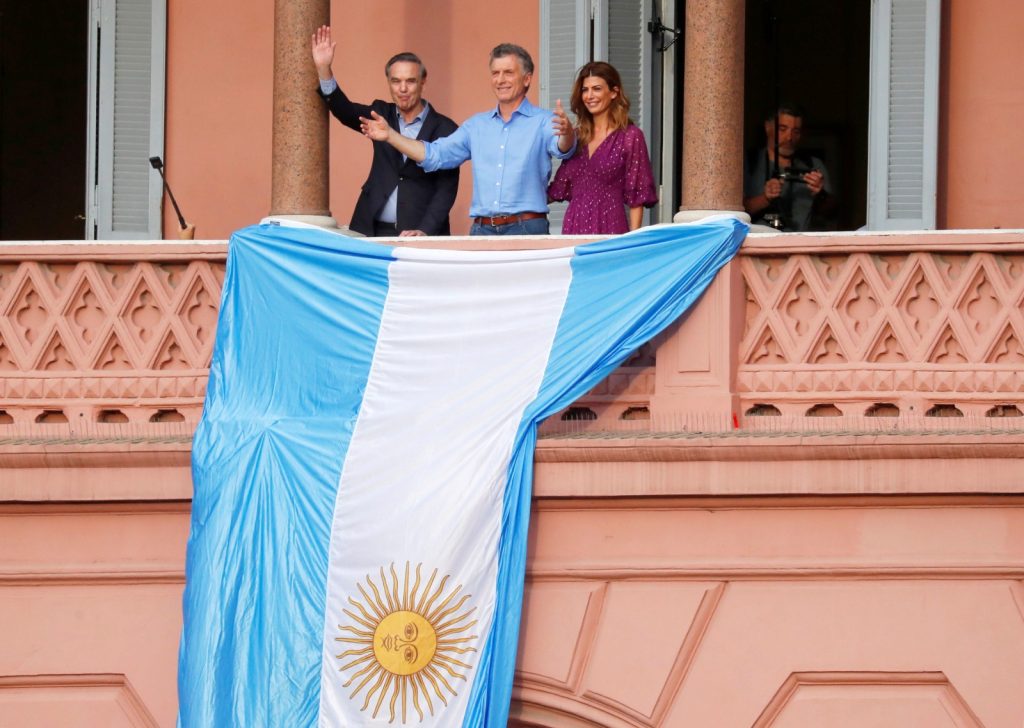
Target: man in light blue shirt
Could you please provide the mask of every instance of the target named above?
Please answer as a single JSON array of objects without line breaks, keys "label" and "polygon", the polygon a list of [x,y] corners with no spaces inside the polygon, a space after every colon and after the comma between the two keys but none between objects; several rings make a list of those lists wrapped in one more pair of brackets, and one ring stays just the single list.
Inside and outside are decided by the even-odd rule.
[{"label": "man in light blue shirt", "polygon": [[491,84],[498,102],[495,109],[474,115],[450,136],[430,142],[406,138],[392,128],[374,111],[369,118],[361,118],[363,134],[376,141],[385,141],[429,172],[457,167],[469,159],[473,160],[473,195],[470,212],[474,219],[471,235],[515,235],[548,234],[547,186],[551,171],[551,158],[566,159],[574,153],[576,146],[575,132],[559,100],[553,112],[533,106],[526,98],[534,70],[532,58],[526,50],[514,44],[502,44],[492,50],[490,58]]}]

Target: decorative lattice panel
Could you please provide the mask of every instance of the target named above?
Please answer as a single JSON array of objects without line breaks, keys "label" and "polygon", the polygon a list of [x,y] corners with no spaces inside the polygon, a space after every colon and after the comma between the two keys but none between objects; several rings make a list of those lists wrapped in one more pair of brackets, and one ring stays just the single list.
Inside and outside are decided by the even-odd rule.
[{"label": "decorative lattice panel", "polygon": [[745,331],[740,349],[739,391],[762,399],[810,397],[848,399],[875,396],[883,400],[914,393],[931,400],[958,395],[987,395],[981,399],[1017,398],[1024,390],[1024,258],[1023,254],[917,252],[885,254],[864,252],[847,255],[796,254],[783,256],[748,256],[740,260],[746,289]]},{"label": "decorative lattice panel", "polygon": [[29,260],[0,262],[0,415],[10,422],[59,423],[73,414],[95,422],[195,420],[202,405],[214,337],[224,266],[223,258],[161,261]]}]

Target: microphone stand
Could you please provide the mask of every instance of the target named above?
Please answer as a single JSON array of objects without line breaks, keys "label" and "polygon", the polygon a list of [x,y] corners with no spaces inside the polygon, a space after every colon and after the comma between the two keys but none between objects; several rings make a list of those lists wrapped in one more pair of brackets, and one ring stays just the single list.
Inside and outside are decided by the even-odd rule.
[{"label": "microphone stand", "polygon": [[187,224],[168,184],[164,172],[162,159],[158,156],[148,158],[151,166],[159,172],[163,183],[163,188],[167,193],[171,202],[179,223],[179,238],[189,240],[194,239],[195,226]]}]

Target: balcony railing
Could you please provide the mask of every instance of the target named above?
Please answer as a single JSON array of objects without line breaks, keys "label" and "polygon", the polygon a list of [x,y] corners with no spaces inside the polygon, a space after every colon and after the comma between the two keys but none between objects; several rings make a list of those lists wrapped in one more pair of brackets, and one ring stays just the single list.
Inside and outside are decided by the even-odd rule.
[{"label": "balcony railing", "polygon": [[[752,236],[692,311],[547,426],[549,431],[807,431],[858,428],[1018,429],[1024,401],[1024,233],[995,231],[931,233]],[[0,254],[0,442],[36,438],[188,437],[201,413],[227,251],[224,242],[126,244],[4,244]],[[479,247],[478,240],[445,240],[456,247]]]}]

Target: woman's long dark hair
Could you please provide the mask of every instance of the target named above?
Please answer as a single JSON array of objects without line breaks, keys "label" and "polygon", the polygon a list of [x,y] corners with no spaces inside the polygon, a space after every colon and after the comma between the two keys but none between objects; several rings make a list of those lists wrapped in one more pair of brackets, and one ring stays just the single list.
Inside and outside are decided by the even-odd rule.
[{"label": "woman's long dark hair", "polygon": [[586,63],[579,71],[573,86],[570,102],[570,107],[577,118],[577,134],[580,144],[588,144],[594,137],[594,121],[593,117],[582,101],[582,89],[585,79],[592,76],[601,78],[611,90],[617,91],[618,95],[613,99],[609,108],[610,125],[609,132],[624,128],[630,124],[629,114],[630,102],[623,88],[619,72],[611,65],[602,61]]}]

